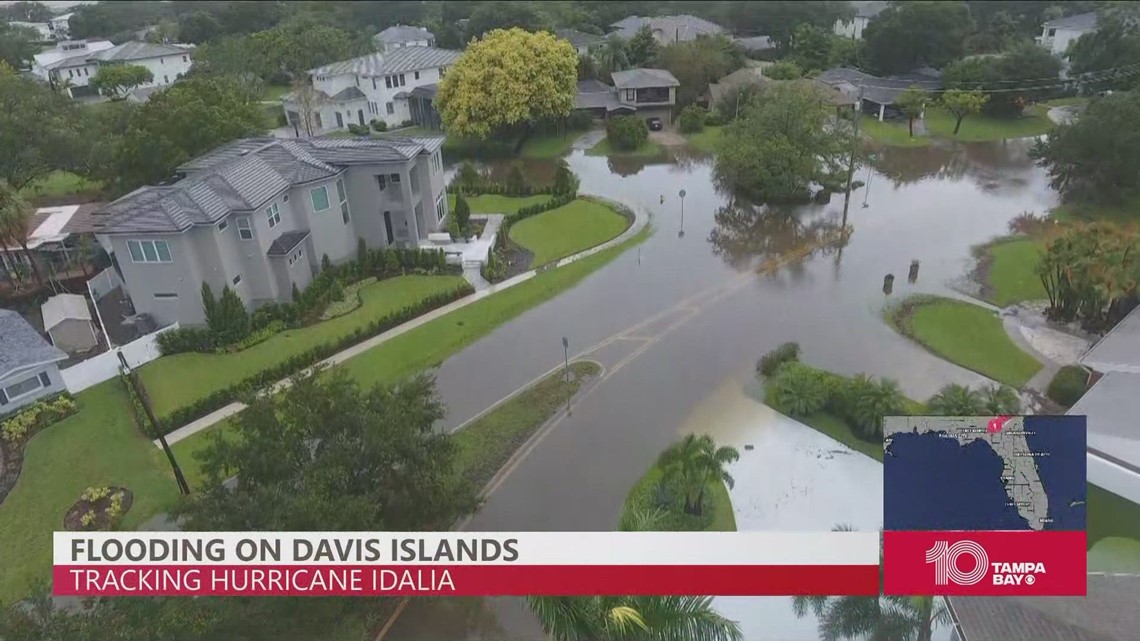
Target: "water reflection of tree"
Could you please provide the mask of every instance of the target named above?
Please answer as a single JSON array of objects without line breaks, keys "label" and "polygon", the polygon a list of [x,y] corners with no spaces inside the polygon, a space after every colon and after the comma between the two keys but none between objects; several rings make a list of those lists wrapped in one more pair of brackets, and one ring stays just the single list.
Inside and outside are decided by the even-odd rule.
[{"label": "water reflection of tree", "polygon": [[790,277],[803,276],[803,261],[815,255],[829,255],[839,252],[849,242],[851,227],[844,228],[839,212],[823,213],[822,208],[809,206],[762,206],[736,201],[718,209],[714,215],[716,226],[708,236],[715,253],[736,269],[772,269],[778,261],[786,259]]},{"label": "water reflection of tree", "polygon": [[659,155],[647,157],[633,156],[619,156],[615,155],[607,157],[608,167],[612,173],[625,177],[635,175],[650,165],[654,165],[669,164],[673,163],[673,157],[665,152]]},{"label": "water reflection of tree", "polygon": [[957,180],[968,177],[985,189],[1019,188],[1028,183],[1028,178],[1034,170],[1034,164],[1028,153],[1032,141],[1019,139],[988,143],[960,143],[946,144],[938,143],[923,147],[905,148],[884,148],[877,150],[869,160],[871,165],[898,187],[928,179]]}]

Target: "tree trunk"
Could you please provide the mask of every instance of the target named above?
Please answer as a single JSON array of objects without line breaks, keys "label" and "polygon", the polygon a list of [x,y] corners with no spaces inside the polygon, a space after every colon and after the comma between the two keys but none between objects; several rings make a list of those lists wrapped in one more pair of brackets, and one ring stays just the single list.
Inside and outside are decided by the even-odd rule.
[{"label": "tree trunk", "polygon": [[21,240],[20,244],[29,262],[30,267],[38,284],[41,286],[43,285],[43,278],[36,261],[35,257],[28,247],[27,248],[26,240]]},{"label": "tree trunk", "polygon": [[933,597],[922,597],[920,605],[919,620],[920,628],[918,631],[917,641],[931,641],[932,635]]},{"label": "tree trunk", "polygon": [[964,115],[958,115],[956,118],[956,125],[952,135],[956,136],[959,132],[960,128]]},{"label": "tree trunk", "polygon": [[18,280],[15,272],[16,270],[16,261],[14,255],[4,240],[0,239],[0,247],[7,259],[7,266],[4,270],[5,275],[14,288],[18,285]]},{"label": "tree trunk", "polygon": [[913,127],[914,117],[910,117],[909,119],[908,117],[908,122],[909,136],[913,138],[914,134]]}]

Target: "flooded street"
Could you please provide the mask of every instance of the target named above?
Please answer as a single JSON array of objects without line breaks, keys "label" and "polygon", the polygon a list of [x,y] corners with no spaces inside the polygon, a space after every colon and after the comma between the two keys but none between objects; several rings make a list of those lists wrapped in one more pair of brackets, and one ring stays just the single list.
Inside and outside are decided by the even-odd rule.
[{"label": "flooded street", "polygon": [[[709,161],[699,158],[614,160],[572,152],[568,161],[581,180],[581,191],[633,204],[649,211],[655,234],[638,249],[630,250],[571,290],[515,319],[442,364],[437,376],[453,427],[562,362],[562,336],[569,338],[571,354],[584,353],[608,368],[604,380],[526,456],[491,496],[467,528],[472,531],[613,530],[627,492],[663,449],[685,431],[707,432],[728,443],[748,439],[757,449],[744,453],[734,472],[740,484],[764,484],[737,516],[740,529],[827,529],[842,521],[864,530],[881,524],[881,468],[852,454],[827,454],[823,435],[780,419],[752,398],[744,397],[756,359],[782,342],[799,341],[805,363],[846,374],[861,372],[895,378],[910,397],[924,399],[949,382],[977,383],[981,377],[934,357],[893,332],[881,319],[883,305],[915,291],[957,296],[951,286],[970,268],[970,247],[1006,232],[1009,220],[1025,212],[1044,213],[1056,203],[1045,176],[1027,157],[1028,140],[994,144],[884,150],[855,176],[867,185],[852,194],[847,223],[851,230],[847,243],[827,242],[802,260],[774,269],[769,262],[832,238],[842,224],[843,194],[833,195],[828,203],[776,209],[736,206],[713,186]],[[521,599],[413,601],[386,637],[392,640],[541,638]],[[735,600],[725,602],[725,612],[759,624],[757,640],[811,639],[815,622],[795,619],[787,599]],[[530,170],[538,177],[552,171],[553,163],[530,162]],[[906,276],[912,260],[920,261],[919,277],[911,284]],[[884,295],[883,276],[895,274],[894,291]],[[685,189],[683,220],[678,190]]]}]

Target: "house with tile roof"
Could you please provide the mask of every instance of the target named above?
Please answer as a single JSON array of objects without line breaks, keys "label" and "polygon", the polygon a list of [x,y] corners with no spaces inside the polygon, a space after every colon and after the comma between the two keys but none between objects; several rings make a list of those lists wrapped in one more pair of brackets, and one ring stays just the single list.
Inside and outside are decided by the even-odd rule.
[{"label": "house with tile roof", "polygon": [[435,37],[432,32],[422,27],[399,25],[393,25],[381,31],[373,36],[373,43],[378,51],[387,52],[400,48],[414,46],[435,47]]},{"label": "house with tile roof", "polygon": [[624,40],[629,40],[643,27],[647,26],[659,44],[664,45],[691,41],[701,36],[713,36],[725,34],[726,30],[719,25],[699,17],[685,14],[681,15],[648,17],[630,16],[610,25],[613,34]]},{"label": "house with tile roof", "polygon": [[[349,124],[368,125],[374,120],[384,121],[390,128],[413,119],[408,100],[412,91],[418,87],[437,84],[447,69],[459,56],[461,52],[427,46],[406,46],[329,64],[309,71],[312,86],[310,95],[291,92],[282,97],[287,119],[300,133],[314,134],[347,129]],[[307,112],[309,123],[305,123]]]},{"label": "house with tile roof", "polygon": [[555,30],[555,35],[559,38],[568,41],[575,49],[579,56],[584,56],[589,54],[591,49],[600,45],[605,42],[605,37],[580,31],[573,29],[568,28]]},{"label": "house with tile roof", "polygon": [[96,96],[96,90],[89,84],[102,65],[127,64],[141,66],[148,69],[152,75],[151,82],[143,84],[139,88],[164,87],[170,85],[189,71],[192,65],[192,47],[188,45],[169,45],[130,41],[114,46],[109,40],[96,41],[68,41],[57,43],[56,47],[35,55],[32,73],[44,81],[54,85],[62,84],[69,96],[75,98]]},{"label": "house with tile roof", "polygon": [[0,309],[0,361],[0,416],[11,413],[40,399],[64,392],[65,387],[57,364],[67,359],[67,354],[53,346],[16,311]]},{"label": "house with tile roof", "polygon": [[444,138],[328,138],[306,139],[251,138],[233,141],[179,167],[179,179],[168,184],[142,187],[102,207],[94,216],[97,237],[113,256],[137,312],[150,315],[158,325],[200,325],[206,321],[199,293],[204,282],[216,293],[228,285],[250,309],[268,303],[290,301],[293,287],[306,288],[326,255],[334,264],[354,260],[361,237],[369,248],[416,247],[444,225],[448,210],[440,151]]}]

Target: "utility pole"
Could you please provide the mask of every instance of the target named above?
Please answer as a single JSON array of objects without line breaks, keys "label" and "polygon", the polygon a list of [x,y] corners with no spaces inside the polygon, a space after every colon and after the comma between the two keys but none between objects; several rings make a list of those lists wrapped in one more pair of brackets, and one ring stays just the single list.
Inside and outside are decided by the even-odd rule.
[{"label": "utility pole", "polygon": [[851,195],[856,156],[858,150],[863,101],[863,86],[860,84],[858,93],[854,123],[854,134],[852,140],[846,184],[846,190],[842,218],[842,227],[845,229],[847,225],[848,213]]},{"label": "utility pole", "polygon": [[182,494],[189,495],[190,489],[182,471],[164,435],[158,426],[158,422],[152,411],[149,398],[136,372],[131,370],[121,350],[117,350],[117,355],[127,378],[127,383],[137,395],[146,415],[145,419],[139,418],[147,421],[152,431],[157,437],[174,473],[176,481]]}]

